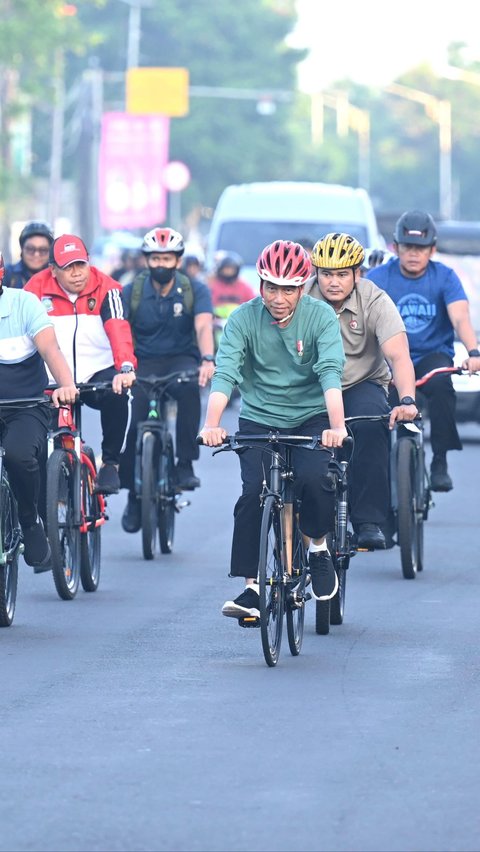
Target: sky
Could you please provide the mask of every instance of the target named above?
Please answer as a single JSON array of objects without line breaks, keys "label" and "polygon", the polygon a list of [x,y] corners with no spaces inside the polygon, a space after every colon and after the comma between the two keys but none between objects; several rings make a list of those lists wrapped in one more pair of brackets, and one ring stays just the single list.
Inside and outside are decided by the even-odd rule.
[{"label": "sky", "polygon": [[293,46],[312,48],[311,56],[301,67],[299,74],[299,87],[308,92],[325,90],[338,79],[349,78],[366,85],[387,85],[402,73],[426,61],[437,71],[447,63],[447,46],[453,41],[461,41],[468,45],[463,57],[471,61],[480,60],[480,41],[478,36],[477,13],[471,0],[455,0],[452,5],[439,4],[437,0],[382,2],[378,0],[341,0],[337,3],[326,0],[297,0],[299,23],[296,33],[289,41]]}]

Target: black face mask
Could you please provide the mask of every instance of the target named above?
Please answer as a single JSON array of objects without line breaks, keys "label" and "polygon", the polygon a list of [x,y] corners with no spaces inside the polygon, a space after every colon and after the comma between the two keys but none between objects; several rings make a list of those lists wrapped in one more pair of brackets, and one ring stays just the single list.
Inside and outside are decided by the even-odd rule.
[{"label": "black face mask", "polygon": [[229,274],[221,273],[222,272],[218,273],[218,278],[222,281],[226,283],[232,283],[238,278],[237,274]]},{"label": "black face mask", "polygon": [[152,279],[157,283],[161,285],[167,285],[173,278],[175,272],[175,268],[155,267],[156,268],[151,267],[150,272]]}]

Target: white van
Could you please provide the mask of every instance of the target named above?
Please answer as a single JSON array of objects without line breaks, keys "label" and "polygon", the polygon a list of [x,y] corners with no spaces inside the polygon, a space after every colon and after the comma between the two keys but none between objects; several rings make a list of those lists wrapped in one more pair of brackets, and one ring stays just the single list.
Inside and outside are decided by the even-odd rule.
[{"label": "white van", "polygon": [[255,270],[255,263],[262,249],[270,243],[278,239],[288,239],[302,243],[307,238],[315,242],[327,233],[340,231],[350,233],[366,248],[385,247],[385,242],[379,233],[371,199],[364,189],[332,184],[309,182],[289,182],[277,181],[228,186],[221,195],[214,213],[207,241],[206,264],[208,269],[212,267],[215,254],[218,250],[234,251],[240,255],[244,262],[241,275],[258,289],[258,276]]}]

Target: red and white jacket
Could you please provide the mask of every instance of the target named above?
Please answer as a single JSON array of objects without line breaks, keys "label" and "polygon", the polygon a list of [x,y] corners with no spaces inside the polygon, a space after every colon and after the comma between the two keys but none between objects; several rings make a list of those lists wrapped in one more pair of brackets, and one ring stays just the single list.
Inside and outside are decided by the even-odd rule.
[{"label": "red and white jacket", "polygon": [[95,267],[90,266],[90,277],[84,290],[72,301],[53,276],[49,268],[37,273],[31,277],[24,289],[34,293],[42,302],[53,321],[59,345],[71,369],[76,382],[87,382],[97,372],[112,366],[118,371],[125,362],[136,367],[130,324],[124,317],[121,289],[116,281]]}]

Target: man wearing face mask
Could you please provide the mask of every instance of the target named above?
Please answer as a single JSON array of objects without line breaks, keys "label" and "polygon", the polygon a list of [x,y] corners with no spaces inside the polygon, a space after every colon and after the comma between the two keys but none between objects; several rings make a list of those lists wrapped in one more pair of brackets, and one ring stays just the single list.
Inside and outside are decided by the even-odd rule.
[{"label": "man wearing face mask", "polygon": [[[204,387],[213,375],[215,366],[212,321],[212,302],[208,287],[196,279],[190,280],[179,271],[185,248],[182,235],[168,227],[157,227],[146,233],[141,249],[145,257],[146,270],[138,275],[134,282],[124,287],[122,295],[126,316],[131,325],[138,365],[137,375],[142,376],[163,376],[175,371],[199,368],[198,383],[192,381],[169,386],[169,391],[177,403],[176,439],[175,444],[177,458],[176,477],[179,490],[193,490],[201,485],[191,463],[199,457],[199,448],[196,441],[200,420],[200,387]],[[120,468],[121,486],[128,489],[128,502],[121,520],[125,532],[137,532],[141,525],[141,507],[134,488],[135,450],[137,423],[147,418],[149,401],[141,386],[134,388],[132,418],[125,450],[121,457]]]}]

